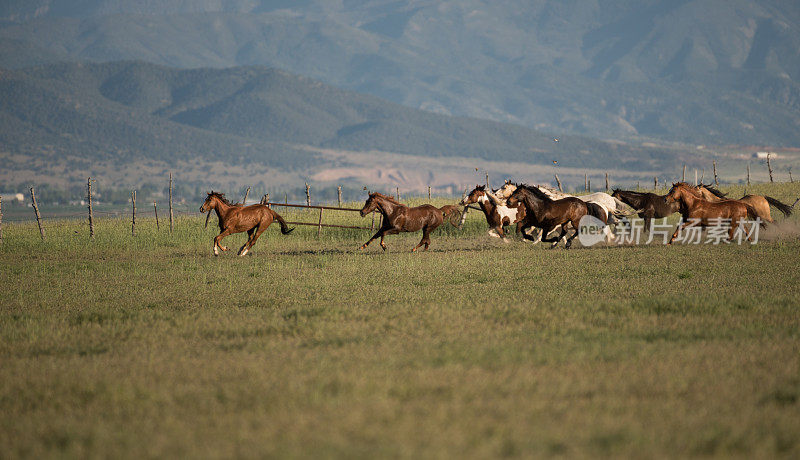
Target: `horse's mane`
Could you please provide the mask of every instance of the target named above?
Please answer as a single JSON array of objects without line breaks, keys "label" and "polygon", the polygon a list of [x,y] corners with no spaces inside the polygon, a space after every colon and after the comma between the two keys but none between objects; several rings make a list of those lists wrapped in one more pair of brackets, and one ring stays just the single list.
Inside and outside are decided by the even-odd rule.
[{"label": "horse's mane", "polygon": [[522,183],[517,185],[517,189],[522,189],[528,191],[533,194],[538,198],[546,202],[551,202],[554,200],[545,193],[535,186],[531,186],[527,184]]},{"label": "horse's mane", "polygon": [[235,205],[229,201],[225,196],[223,193],[211,191],[207,193],[209,197],[213,196],[216,197],[225,204],[231,206]]},{"label": "horse's mane", "polygon": [[716,196],[720,198],[727,198],[727,194],[722,192],[718,189],[710,185],[703,184],[699,184],[703,187],[710,192]]},{"label": "horse's mane", "polygon": [[399,205],[404,205],[393,198],[393,197],[382,194],[378,192],[373,192],[369,194],[371,198],[372,197],[376,196],[380,198],[384,199],[394,204]]},{"label": "horse's mane", "polygon": [[678,187],[683,187],[691,189],[694,189],[694,186],[691,185],[686,182],[676,182],[672,184],[672,186],[673,188]]}]

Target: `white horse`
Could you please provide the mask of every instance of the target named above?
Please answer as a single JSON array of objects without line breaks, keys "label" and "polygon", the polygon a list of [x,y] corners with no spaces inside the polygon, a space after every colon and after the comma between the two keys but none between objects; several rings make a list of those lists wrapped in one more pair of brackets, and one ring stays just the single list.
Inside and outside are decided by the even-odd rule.
[{"label": "white horse", "polygon": [[[619,206],[625,207],[625,204],[608,194],[601,192],[594,193],[576,197],[583,201],[595,203],[603,209],[606,213],[608,225],[617,224],[615,216],[621,212]],[[486,194],[491,198],[495,200],[504,202],[516,189],[517,185],[507,180],[504,185],[493,194]],[[533,185],[547,195],[552,199],[556,200],[575,196],[558,191],[546,186],[538,185]],[[614,241],[614,235],[607,224],[603,230],[607,242],[610,243]],[[535,243],[540,241],[542,237],[541,232],[538,228],[537,233]]]}]

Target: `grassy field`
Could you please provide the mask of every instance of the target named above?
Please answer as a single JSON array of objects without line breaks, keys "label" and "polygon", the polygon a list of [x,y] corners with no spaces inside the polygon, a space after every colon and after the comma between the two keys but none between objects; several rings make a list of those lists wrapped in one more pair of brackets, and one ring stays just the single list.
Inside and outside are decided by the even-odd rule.
[{"label": "grassy field", "polygon": [[[203,230],[203,216],[180,218],[173,236],[144,219],[135,239],[126,220],[99,220],[96,241],[88,241],[85,222],[60,221],[41,242],[34,223],[4,225],[0,256],[0,437],[3,457],[492,457],[569,456],[680,457],[689,456],[800,457],[800,234],[796,216],[763,233],[758,245],[597,247],[552,250],[516,241],[505,244],[488,237],[480,215],[471,213],[463,231],[448,227],[434,233],[430,252],[410,254],[420,235],[390,236],[386,254],[375,243],[365,252],[355,251],[371,232],[326,230],[318,240],[314,228],[299,228],[287,237],[271,226],[247,257],[211,256],[212,229]],[[800,193],[795,183],[753,188],[792,203]],[[343,214],[332,221],[361,223],[360,218]],[[233,250],[245,240],[240,234],[226,241]],[[290,216],[314,221],[315,212]]]}]

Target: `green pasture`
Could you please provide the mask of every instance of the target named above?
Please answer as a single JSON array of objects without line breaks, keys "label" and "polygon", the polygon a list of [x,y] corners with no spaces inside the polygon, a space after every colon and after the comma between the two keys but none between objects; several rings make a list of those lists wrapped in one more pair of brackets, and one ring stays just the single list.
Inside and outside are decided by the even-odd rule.
[{"label": "green pasture", "polygon": [[[242,233],[225,240],[231,251],[215,258],[210,252],[216,217],[204,231],[202,215],[178,217],[173,235],[162,217],[160,232],[151,218],[137,219],[137,236],[131,236],[128,218],[97,219],[95,241],[89,240],[85,220],[46,220],[46,240],[41,242],[35,222],[3,224],[0,251],[0,440],[2,457],[322,457],[485,458],[508,457],[798,457],[800,451],[800,219],[777,216],[779,225],[763,231],[758,245],[642,246],[557,249],[515,241],[504,243],[487,236],[482,214],[472,211],[462,230],[447,224],[433,234],[430,251],[410,254],[420,234],[388,236],[386,253],[375,242],[365,251],[356,250],[372,233],[367,230],[346,230],[299,227],[287,237],[271,226],[246,258],[234,255],[245,239]],[[747,191],[768,194],[791,204],[800,194],[798,184],[760,184]],[[372,220],[353,213],[325,213],[325,222],[369,226]],[[278,211],[290,220],[317,221],[318,211]],[[743,187],[724,187],[738,198]],[[437,198],[438,206],[456,201]]]}]

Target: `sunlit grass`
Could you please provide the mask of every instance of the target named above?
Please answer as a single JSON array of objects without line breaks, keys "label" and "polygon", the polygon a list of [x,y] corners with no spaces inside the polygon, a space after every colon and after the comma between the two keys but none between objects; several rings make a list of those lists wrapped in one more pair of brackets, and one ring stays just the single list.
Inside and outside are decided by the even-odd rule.
[{"label": "sunlit grass", "polygon": [[[787,231],[755,245],[603,247],[550,250],[518,241],[503,243],[488,237],[480,214],[472,211],[462,231],[447,224],[433,235],[429,252],[410,254],[419,234],[388,236],[389,251],[356,249],[372,234],[367,230],[337,230],[300,227],[287,237],[271,226],[247,257],[211,255],[212,228],[203,230],[204,215],[179,218],[173,235],[144,218],[132,238],[128,219],[99,220],[95,240],[90,242],[85,222],[65,221],[41,242],[35,223],[5,225],[0,257],[0,441],[5,456],[204,456],[410,457],[589,456],[797,456],[800,452],[800,354],[800,285],[798,233]],[[371,219],[332,213],[326,221],[369,225]],[[790,203],[797,186],[770,187],[769,194]],[[317,220],[315,211],[279,212],[291,220]],[[245,241],[239,234],[227,244],[234,250]]]}]

